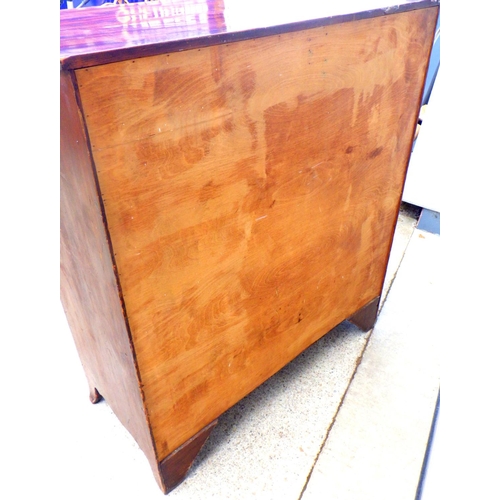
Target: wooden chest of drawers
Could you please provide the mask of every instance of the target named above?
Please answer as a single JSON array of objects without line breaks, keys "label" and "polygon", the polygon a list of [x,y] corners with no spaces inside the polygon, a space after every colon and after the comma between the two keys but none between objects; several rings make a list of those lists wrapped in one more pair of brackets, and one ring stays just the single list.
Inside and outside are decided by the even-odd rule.
[{"label": "wooden chest of drawers", "polygon": [[367,330],[374,325],[406,173],[439,6],[432,0],[408,1],[394,7],[357,0],[345,8],[312,1],[302,7],[250,16],[250,2],[195,1],[161,1],[61,12],[61,297],[89,384],[93,402],[103,396],[146,454],[160,487],[167,493],[181,481],[220,415],[346,318]]}]

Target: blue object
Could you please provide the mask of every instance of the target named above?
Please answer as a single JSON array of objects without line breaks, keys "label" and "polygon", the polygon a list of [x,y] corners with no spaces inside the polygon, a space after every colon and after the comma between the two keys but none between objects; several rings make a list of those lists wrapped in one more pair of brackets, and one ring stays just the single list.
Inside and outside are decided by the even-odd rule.
[{"label": "blue object", "polygon": [[427,209],[423,208],[421,212],[417,226],[417,228],[434,234],[440,234],[440,213]]},{"label": "blue object", "polygon": [[[102,5],[106,3],[113,3],[115,0],[73,0],[72,4],[74,8],[94,7]],[[60,9],[68,9],[68,4],[67,0],[60,0]],[[137,3],[144,2],[144,0],[128,0],[128,3]]]},{"label": "blue object", "polygon": [[440,64],[440,13],[437,22],[436,29],[433,46],[431,52],[428,69],[427,75],[424,87],[424,92],[422,101],[422,105],[428,104],[429,100],[436,77]]}]

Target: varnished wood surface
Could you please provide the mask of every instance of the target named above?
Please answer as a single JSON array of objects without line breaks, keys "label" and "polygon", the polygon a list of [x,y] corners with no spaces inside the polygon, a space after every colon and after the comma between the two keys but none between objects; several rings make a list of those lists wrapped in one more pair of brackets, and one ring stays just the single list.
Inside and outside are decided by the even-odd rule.
[{"label": "varnished wood surface", "polygon": [[125,304],[159,460],[173,451],[324,334],[380,294],[392,238],[438,9],[430,8],[245,41],[149,57],[78,70],[77,77]]},{"label": "varnished wood surface", "polygon": [[106,233],[83,122],[78,106],[70,72],[61,74],[61,94],[60,111],[61,143],[60,214],[61,230],[60,241],[61,273],[61,299],[89,385],[91,402],[97,402],[100,395],[104,396],[116,415],[137,441],[149,460],[158,482],[162,486],[151,435],[145,412],[132,349],[124,317]]},{"label": "varnished wood surface", "polygon": [[326,2],[322,0],[309,0],[305,2],[291,2],[283,0],[264,1],[222,0],[160,0],[151,2],[64,10],[60,11],[61,66],[66,69],[82,67],[156,54],[202,47],[234,41],[328,25],[439,5],[438,0],[406,0],[396,3],[386,0],[355,0],[348,2]]}]

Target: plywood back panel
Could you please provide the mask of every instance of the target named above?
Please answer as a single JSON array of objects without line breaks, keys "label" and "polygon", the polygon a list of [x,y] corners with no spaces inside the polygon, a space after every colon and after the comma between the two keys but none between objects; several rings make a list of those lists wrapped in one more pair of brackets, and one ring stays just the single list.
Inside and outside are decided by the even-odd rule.
[{"label": "plywood back panel", "polygon": [[329,330],[380,293],[382,285],[410,149],[437,9],[425,9],[326,27],[104,65],[76,71],[120,281],[151,424],[160,459],[247,394]]}]

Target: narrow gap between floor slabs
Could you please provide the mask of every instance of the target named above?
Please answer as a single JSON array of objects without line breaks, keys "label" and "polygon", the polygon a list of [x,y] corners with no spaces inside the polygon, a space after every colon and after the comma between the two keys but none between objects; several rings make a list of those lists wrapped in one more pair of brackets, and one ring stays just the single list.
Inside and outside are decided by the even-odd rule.
[{"label": "narrow gap between floor slabs", "polygon": [[[356,366],[350,378],[340,402],[325,435],[325,437],[315,458],[308,474],[302,489],[297,500],[301,500],[306,490],[312,474],[329,437],[331,431],[335,423],[338,414],[343,405],[344,400],[352,382],[362,361],[363,357],[371,338],[374,328],[372,328],[368,335],[364,346],[360,354],[356,360]],[[379,306],[379,315],[385,303],[398,273],[402,262],[406,254],[407,249],[416,227],[420,213],[417,217],[414,225],[398,264],[398,265],[384,297]],[[400,210],[413,211],[419,208],[405,203],[402,203]]]},{"label": "narrow gap between floor slabs", "polygon": [[329,426],[319,450],[315,458],[308,474],[302,489],[297,500],[301,500],[302,499],[312,474],[327,441],[341,407],[342,407],[344,400],[349,388],[356,373],[358,367],[361,362],[363,355],[372,333],[373,329],[370,332],[364,347],[361,353],[358,357],[356,361],[356,366],[345,390],[337,409]]},{"label": "narrow gap between floor slabs", "polygon": [[415,500],[425,500],[425,485],[427,470],[428,472],[429,459],[432,449],[435,433],[437,421],[439,415],[440,407],[440,390],[438,390],[438,393],[432,421],[430,429],[425,453],[421,469],[421,472],[418,486],[415,498]]},{"label": "narrow gap between floor slabs", "polygon": [[389,284],[387,291],[382,298],[379,308],[379,314],[383,307],[388,297],[405,255],[414,232],[417,227],[421,214],[422,208],[402,201],[400,208],[400,212],[406,212],[406,214],[415,219],[411,233],[408,239],[392,279]]}]

